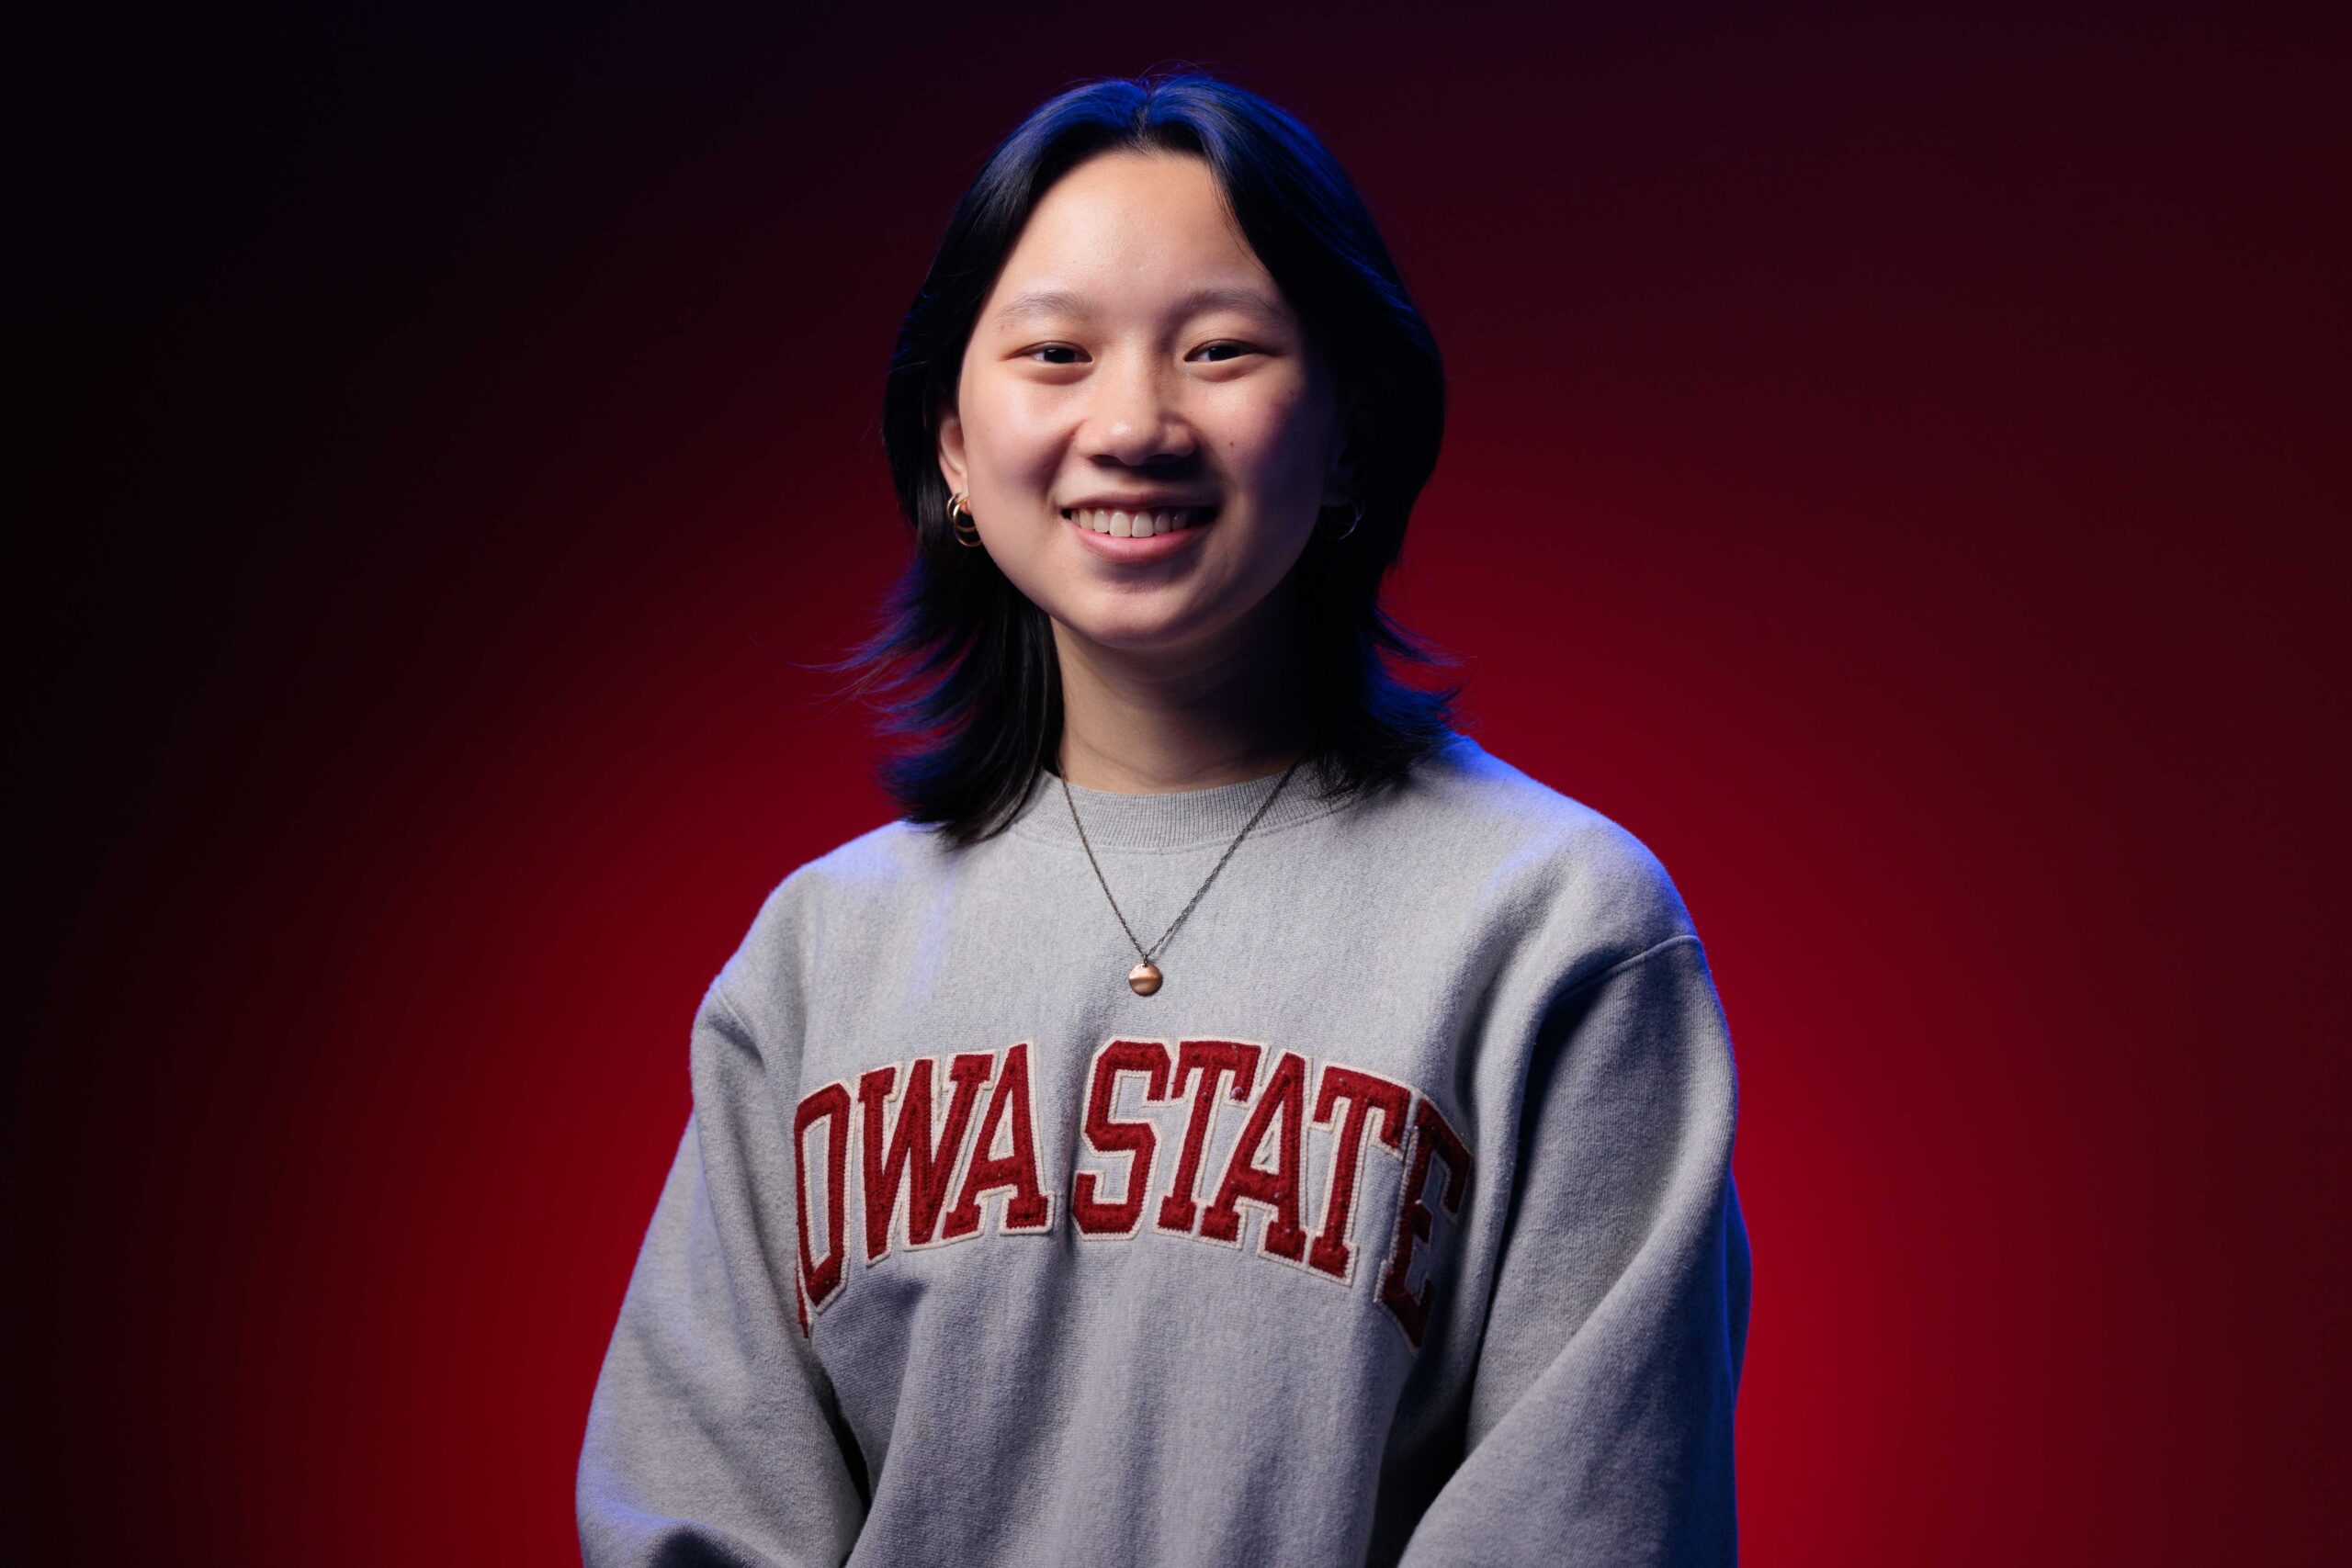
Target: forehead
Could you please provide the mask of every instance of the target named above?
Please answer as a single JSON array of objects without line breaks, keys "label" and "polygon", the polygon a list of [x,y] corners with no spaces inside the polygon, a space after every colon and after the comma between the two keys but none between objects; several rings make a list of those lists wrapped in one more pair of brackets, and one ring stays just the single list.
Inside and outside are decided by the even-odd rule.
[{"label": "forehead", "polygon": [[1208,304],[1247,308],[1252,303],[1287,316],[1279,288],[1243,237],[1205,161],[1187,154],[1120,151],[1091,158],[1064,175],[1039,200],[1003,265],[983,311],[992,321],[1010,304],[1016,318],[1048,311],[1105,313]]}]

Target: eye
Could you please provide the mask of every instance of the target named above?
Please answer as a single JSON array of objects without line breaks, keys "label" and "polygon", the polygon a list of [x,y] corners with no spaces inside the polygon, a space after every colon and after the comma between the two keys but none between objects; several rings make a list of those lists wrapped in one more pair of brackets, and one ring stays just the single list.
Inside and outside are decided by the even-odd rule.
[{"label": "eye", "polygon": [[[1020,356],[1032,358],[1040,355],[1077,355],[1080,352],[1068,344],[1046,344],[1023,350]],[[1048,365],[1064,366],[1076,362],[1071,359],[1046,359],[1038,362]]]},{"label": "eye", "polygon": [[[1227,340],[1203,345],[1195,354],[1208,354],[1222,350],[1234,355],[1241,355],[1260,352],[1249,344]],[[1212,363],[1223,363],[1228,361],[1220,358]]]}]

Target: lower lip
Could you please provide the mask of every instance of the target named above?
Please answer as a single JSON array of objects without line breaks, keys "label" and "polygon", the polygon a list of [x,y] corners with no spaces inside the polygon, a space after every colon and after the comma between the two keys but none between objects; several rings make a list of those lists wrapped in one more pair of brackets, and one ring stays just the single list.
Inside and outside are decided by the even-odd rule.
[{"label": "lower lip", "polygon": [[1092,530],[1070,517],[1065,521],[1080,537],[1081,545],[1103,559],[1123,563],[1146,563],[1170,558],[1189,547],[1217,520],[1214,513],[1210,518],[1188,527],[1143,538],[1124,538]]}]

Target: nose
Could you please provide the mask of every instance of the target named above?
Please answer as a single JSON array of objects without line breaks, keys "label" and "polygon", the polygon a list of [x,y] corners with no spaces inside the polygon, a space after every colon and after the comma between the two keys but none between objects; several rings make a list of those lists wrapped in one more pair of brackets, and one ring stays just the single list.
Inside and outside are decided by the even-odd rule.
[{"label": "nose", "polygon": [[1085,455],[1136,467],[1190,457],[1197,448],[1197,435],[1170,388],[1163,369],[1147,355],[1122,355],[1091,379],[1093,396],[1080,440]]}]

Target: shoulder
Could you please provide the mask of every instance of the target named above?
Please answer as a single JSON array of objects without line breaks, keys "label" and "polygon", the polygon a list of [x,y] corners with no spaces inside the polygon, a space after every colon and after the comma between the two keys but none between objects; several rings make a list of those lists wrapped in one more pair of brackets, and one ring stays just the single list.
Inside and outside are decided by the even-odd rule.
[{"label": "shoulder", "polygon": [[950,853],[937,831],[899,818],[868,830],[797,867],[779,884],[772,898],[792,903],[836,908],[848,903],[894,898],[910,884],[938,874]]},{"label": "shoulder", "polygon": [[1521,770],[1464,735],[1419,767],[1395,806],[1425,861],[1453,867],[1453,880],[1476,879],[1475,900],[1495,918],[1510,919],[1544,947],[1579,950],[1599,964],[1621,961],[1676,937],[1695,937],[1691,917],[1666,865],[1634,832],[1601,811]]},{"label": "shoulder", "polygon": [[755,1013],[775,1000],[796,994],[821,941],[872,943],[885,927],[922,905],[918,891],[941,873],[950,853],[933,830],[899,818],[876,827],[793,869],[766,894],[742,941],[714,983],[713,991],[739,1013]]}]

